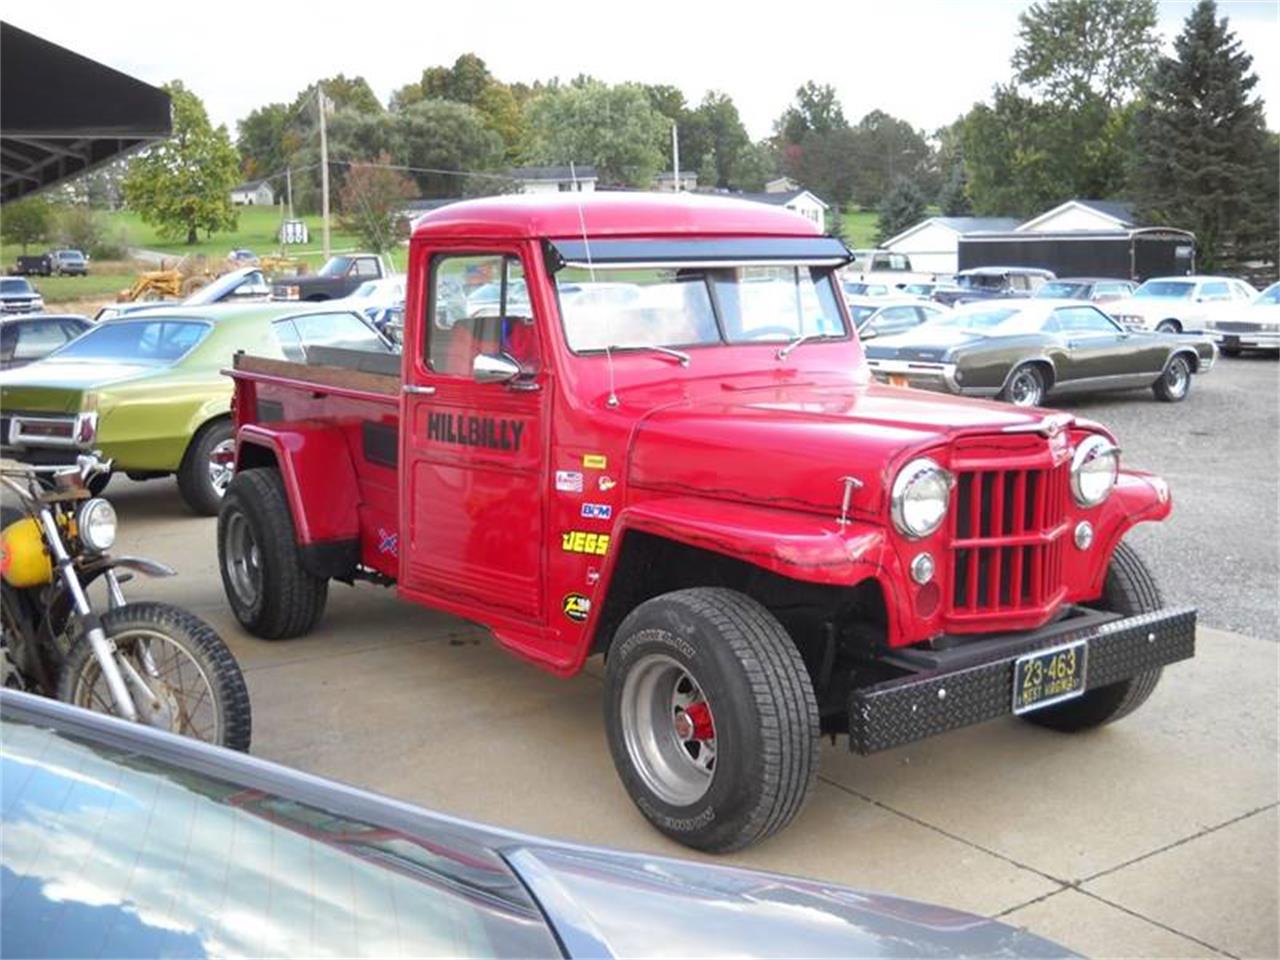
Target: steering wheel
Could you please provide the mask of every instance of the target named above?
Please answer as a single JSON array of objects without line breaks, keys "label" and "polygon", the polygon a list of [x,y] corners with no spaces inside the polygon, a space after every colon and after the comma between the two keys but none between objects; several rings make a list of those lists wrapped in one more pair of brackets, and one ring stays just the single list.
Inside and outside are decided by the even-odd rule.
[{"label": "steering wheel", "polygon": [[770,336],[779,335],[784,337],[788,340],[795,339],[799,334],[792,328],[779,325],[774,325],[755,329],[743,335],[745,340],[754,340],[763,339]]}]

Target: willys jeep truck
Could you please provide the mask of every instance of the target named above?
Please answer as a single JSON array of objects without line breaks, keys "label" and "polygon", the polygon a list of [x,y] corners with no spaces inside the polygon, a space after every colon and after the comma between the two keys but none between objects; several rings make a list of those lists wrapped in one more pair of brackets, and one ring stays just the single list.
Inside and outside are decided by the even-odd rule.
[{"label": "willys jeep truck", "polygon": [[572,676],[592,654],[605,658],[604,727],[617,770],[635,804],[659,830],[692,847],[727,852],[778,832],[796,816],[815,777],[822,735],[846,735],[851,749],[866,754],[1011,713],[1055,731],[1081,731],[1122,718],[1149,698],[1166,664],[1194,655],[1195,610],[1166,607],[1150,572],[1123,537],[1138,522],[1165,519],[1172,505],[1163,480],[1120,466],[1115,438],[1103,427],[1067,414],[873,384],[834,277],[850,253],[798,215],[730,198],[612,194],[588,198],[503,197],[452,204],[420,218],[411,236],[403,357],[379,358],[334,344],[312,349],[304,365],[238,355],[235,364],[236,473],[218,515],[219,564],[227,597],[241,624],[256,637],[282,639],[307,633],[322,615],[330,582],[376,581],[404,599],[484,624],[505,648],[556,674]]}]

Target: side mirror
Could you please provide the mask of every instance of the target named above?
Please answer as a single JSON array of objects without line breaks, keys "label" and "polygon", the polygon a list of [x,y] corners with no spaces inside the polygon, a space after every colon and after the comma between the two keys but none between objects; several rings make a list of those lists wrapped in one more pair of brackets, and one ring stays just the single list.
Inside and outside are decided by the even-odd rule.
[{"label": "side mirror", "polygon": [[473,361],[473,379],[479,383],[510,383],[519,377],[522,371],[520,366],[511,356],[504,354],[478,354]]},{"label": "side mirror", "polygon": [[871,327],[869,327],[858,331],[858,336],[860,340],[864,341],[875,338],[879,335],[875,329]]}]

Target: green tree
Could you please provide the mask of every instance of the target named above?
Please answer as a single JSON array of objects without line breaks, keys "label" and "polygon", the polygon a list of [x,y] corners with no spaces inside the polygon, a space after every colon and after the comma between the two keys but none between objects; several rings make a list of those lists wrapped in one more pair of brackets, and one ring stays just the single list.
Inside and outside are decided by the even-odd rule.
[{"label": "green tree", "polygon": [[898,180],[885,196],[879,208],[876,241],[878,246],[887,240],[924,219],[926,215],[927,198],[924,192],[915,184],[908,180]]},{"label": "green tree", "polygon": [[801,144],[809,133],[827,134],[848,126],[841,105],[833,87],[829,85],[819,85],[812,81],[808,81],[796,90],[795,100],[775,124],[775,132],[781,144]]},{"label": "green tree", "polygon": [[237,223],[236,211],[230,200],[230,192],[240,179],[239,158],[224,126],[212,127],[202,101],[178,80],[164,86],[172,101],[173,131],[171,138],[148,149],[131,162],[124,184],[127,205],[167,237],[185,237],[187,244],[196,244],[200,229],[210,235],[221,230],[233,230]]},{"label": "green tree", "polygon": [[416,186],[410,178],[390,167],[391,158],[385,152],[372,163],[353,164],[347,172],[339,197],[340,222],[343,228],[360,236],[364,247],[379,254],[393,247],[403,232],[403,213],[405,202],[417,194]]},{"label": "green tree", "polygon": [[290,146],[297,147],[289,135],[291,118],[289,107],[282,103],[271,103],[254,110],[246,117],[238,122],[236,145],[242,161],[242,173],[247,181],[272,175],[285,168],[289,164]]},{"label": "green tree", "polygon": [[767,142],[746,144],[739,152],[733,163],[731,176],[728,186],[733,189],[756,192],[764,190],[766,183],[776,177],[780,170],[780,161],[777,151]]},{"label": "green tree", "polygon": [[648,187],[664,165],[665,155],[657,145],[671,135],[667,121],[653,108],[643,87],[635,84],[607,85],[595,80],[579,79],[569,86],[549,89],[528,105],[528,118],[530,136],[528,156],[533,163],[595,165],[603,184]]},{"label": "green tree", "polygon": [[428,98],[400,110],[394,120],[402,151],[403,163],[418,170],[410,171],[423,197],[452,197],[504,192],[510,187],[509,181],[497,180],[484,174],[498,175],[505,165],[504,141],[487,125],[484,117],[476,108],[460,103]]},{"label": "green tree", "polygon": [[1280,213],[1277,207],[1276,139],[1266,131],[1262,101],[1253,93],[1258,81],[1251,60],[1212,0],[1201,0],[1190,14],[1174,44],[1174,57],[1162,57],[1146,92],[1146,103],[1138,112],[1133,190],[1142,215],[1149,220],[1192,230],[1197,236],[1199,265],[1207,271],[1239,271],[1252,260],[1275,264]]},{"label": "green tree", "polygon": [[939,185],[933,151],[923,134],[904,121],[878,110],[873,110],[861,119],[853,131],[847,161],[851,167],[852,199],[865,208],[876,208],[895,182],[902,179],[910,180],[930,196],[936,194]]},{"label": "green tree", "polygon": [[41,196],[32,196],[6,205],[0,220],[0,234],[5,242],[20,244],[24,255],[28,253],[28,245],[46,240],[50,234],[54,219],[53,210],[47,199]]},{"label": "green tree", "polygon": [[419,80],[401,87],[391,95],[391,110],[398,112],[425,100],[445,100],[474,107],[484,118],[487,126],[502,138],[509,162],[517,162],[522,154],[526,132],[521,102],[512,88],[493,77],[483,59],[471,52],[458,57],[451,67],[435,66],[425,69]]},{"label": "green tree", "polygon": [[1155,0],[1041,0],[1020,13],[1019,47],[1011,60],[1018,82],[1031,88],[1042,99],[1069,106],[1081,106],[1096,96],[1112,109],[1136,95],[1155,64],[1158,48],[1155,32],[1157,13]]},{"label": "green tree", "polygon": [[326,97],[335,111],[347,109],[371,113],[381,112],[383,107],[365,78],[358,76],[349,78],[340,73],[312,83],[297,94],[289,109],[290,115],[296,117],[307,111],[306,115],[314,122],[315,117],[316,85],[322,85]]},{"label": "green tree", "polygon": [[724,188],[735,186],[739,179],[737,167],[751,143],[734,101],[726,94],[715,90],[707,92],[691,118],[694,130],[705,139],[706,148],[703,156],[710,155],[715,168],[716,176],[715,181],[703,185]]}]

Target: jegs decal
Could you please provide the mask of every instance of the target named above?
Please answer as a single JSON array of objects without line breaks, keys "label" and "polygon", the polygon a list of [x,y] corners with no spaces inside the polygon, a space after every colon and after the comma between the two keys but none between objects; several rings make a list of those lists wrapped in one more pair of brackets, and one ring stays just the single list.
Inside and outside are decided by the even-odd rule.
[{"label": "jegs decal", "polygon": [[611,535],[585,531],[567,531],[562,534],[562,551],[570,553],[597,555],[605,555],[608,549]]},{"label": "jegs decal", "polygon": [[584,454],[582,460],[583,467],[589,469],[605,469],[607,466],[607,457],[599,454]]}]

